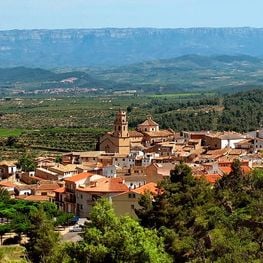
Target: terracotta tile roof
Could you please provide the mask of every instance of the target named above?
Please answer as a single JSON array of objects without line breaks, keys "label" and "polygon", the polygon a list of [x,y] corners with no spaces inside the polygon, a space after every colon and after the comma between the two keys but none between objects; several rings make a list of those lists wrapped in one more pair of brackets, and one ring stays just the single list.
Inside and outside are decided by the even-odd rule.
[{"label": "terracotta tile roof", "polygon": [[159,126],[159,124],[154,121],[153,121],[151,117],[148,117],[144,122],[138,125],[139,126]]},{"label": "terracotta tile roof", "polygon": [[76,170],[76,166],[78,165],[72,164],[63,165],[61,164],[57,164],[56,166],[48,168],[51,170],[57,172],[55,171],[62,172],[71,172]]},{"label": "terracotta tile roof", "polygon": [[16,185],[15,188],[20,191],[23,190],[31,190],[36,188],[36,185],[35,184],[31,185],[33,184],[30,185],[25,184],[21,185]]},{"label": "terracotta tile roof", "polygon": [[123,192],[128,191],[128,187],[124,184],[122,178],[103,178],[98,180],[92,184],[86,187],[82,188],[77,188],[78,191],[85,192],[114,192],[112,193]]},{"label": "terracotta tile roof", "polygon": [[55,183],[42,183],[36,187],[36,190],[51,190],[51,191],[56,189],[59,188],[59,184]]},{"label": "terracotta tile roof", "polygon": [[230,148],[222,148],[224,149],[211,150],[207,151],[206,154],[206,155],[221,156],[226,155],[230,150]]},{"label": "terracotta tile roof", "polygon": [[231,167],[221,167],[219,168],[224,174],[228,174],[232,171]]},{"label": "terracotta tile roof", "polygon": [[157,188],[157,184],[152,182],[151,182],[149,183],[148,183],[138,188],[131,190],[131,191],[141,195],[145,194],[146,192],[150,192],[151,194],[156,195],[161,191],[159,190],[161,189]]},{"label": "terracotta tile roof", "polygon": [[143,137],[143,134],[135,130],[133,131],[129,131],[129,137]]},{"label": "terracotta tile roof", "polygon": [[223,140],[231,140],[240,139],[244,139],[247,137],[239,133],[235,132],[227,131],[223,131],[225,132],[206,132],[206,136],[208,136],[214,138],[219,138]]},{"label": "terracotta tile roof", "polygon": [[[226,158],[220,158],[218,161],[218,165],[220,166],[224,166],[226,165],[231,166],[231,165],[236,158],[230,158],[229,156]],[[247,160],[242,160],[241,162],[241,166],[247,166],[249,163],[249,161]]]},{"label": "terracotta tile roof", "polygon": [[0,162],[0,166],[16,166],[16,161],[10,161],[4,160]]},{"label": "terracotta tile roof", "polygon": [[36,202],[40,202],[49,201],[49,197],[48,196],[36,195],[28,195],[30,196],[25,196],[27,197],[23,198],[23,200]]},{"label": "terracotta tile roof", "polygon": [[[219,168],[223,173],[227,175],[232,171],[231,167],[219,167]],[[251,168],[248,166],[241,166],[242,171],[246,174],[250,173],[251,172]]]},{"label": "terracotta tile roof", "polygon": [[59,193],[64,193],[65,191],[65,187],[61,187],[56,189],[55,188],[54,192]]},{"label": "terracotta tile roof", "polygon": [[0,187],[14,187],[17,186],[13,183],[9,181],[0,181]]},{"label": "terracotta tile roof", "polygon": [[70,177],[64,179],[65,182],[74,182],[74,183],[76,182],[92,176],[93,175],[92,173],[84,172],[85,173],[81,173]]},{"label": "terracotta tile roof", "polygon": [[172,132],[168,130],[161,130],[159,131],[154,131],[148,132],[144,132],[145,134],[151,137],[164,137],[173,136],[173,132]]},{"label": "terracotta tile roof", "polygon": [[210,183],[213,184],[215,184],[217,180],[219,180],[222,176],[218,174],[209,174],[202,176],[202,177]]}]

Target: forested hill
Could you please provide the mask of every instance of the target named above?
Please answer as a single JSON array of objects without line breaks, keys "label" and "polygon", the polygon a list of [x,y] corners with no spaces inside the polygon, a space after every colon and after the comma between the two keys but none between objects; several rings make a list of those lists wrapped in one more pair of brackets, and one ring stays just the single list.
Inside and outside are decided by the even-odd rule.
[{"label": "forested hill", "polygon": [[[245,132],[256,130],[263,126],[263,90],[253,90],[252,91],[242,92],[230,95],[202,98],[204,99],[190,99],[184,102],[176,103],[172,98],[166,97],[153,100],[145,106],[145,111],[151,110],[152,115],[162,128],[172,128],[177,131],[187,130],[196,131],[205,130],[224,131],[228,130],[232,131]],[[138,117],[134,116],[129,123],[129,125],[134,127],[144,119]]]},{"label": "forested hill", "polygon": [[232,55],[241,54],[256,56],[263,56],[263,29],[257,28],[198,28],[180,29],[128,28],[124,29],[105,28],[101,29],[79,29],[57,30],[22,30],[0,31],[0,67],[11,67],[18,66],[41,67],[47,68],[54,67],[66,67],[103,65],[105,66],[130,64],[158,59],[167,59],[189,54],[211,55],[222,54]]},{"label": "forested hill", "polygon": [[[7,68],[0,68],[0,93],[4,86],[5,92],[12,92],[12,87],[16,90],[52,89],[59,88],[77,87],[102,89],[106,92],[113,90],[127,90],[131,89],[146,93],[154,93],[158,92],[163,93],[183,92],[218,91],[234,92],[263,87],[263,80],[262,76],[263,68],[263,59],[244,55],[232,56],[223,55],[215,56],[185,55],[185,56],[169,59],[152,61],[124,66],[114,67],[110,69],[97,68],[67,69],[62,72],[62,68],[54,71],[38,68],[27,68],[23,67]],[[62,81],[66,79],[70,81]]]},{"label": "forested hill", "polygon": [[28,91],[30,90],[45,89],[66,88],[75,87],[100,88],[107,88],[109,84],[102,80],[98,80],[86,72],[80,71],[56,72],[39,68],[13,67],[15,68],[0,68],[0,93],[4,92],[11,95],[13,91],[22,90]]}]

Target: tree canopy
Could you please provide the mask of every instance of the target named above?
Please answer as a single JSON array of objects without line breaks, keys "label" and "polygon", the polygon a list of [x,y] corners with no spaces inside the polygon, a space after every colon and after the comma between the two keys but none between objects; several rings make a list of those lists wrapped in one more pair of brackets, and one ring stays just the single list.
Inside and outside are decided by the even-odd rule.
[{"label": "tree canopy", "polygon": [[160,235],[164,237],[166,250],[172,255],[175,262],[259,262],[263,257],[263,231],[263,197],[262,192],[263,172],[258,170],[249,175],[244,175],[241,169],[239,161],[235,161],[232,166],[232,172],[228,175],[222,177],[214,188],[210,185],[201,179],[195,179],[192,175],[191,170],[186,164],[180,163],[172,170],[170,179],[159,185],[162,189],[161,194],[153,199],[143,198],[140,203],[143,208],[136,211],[141,221],[141,224],[149,228],[157,229]]},{"label": "tree canopy", "polygon": [[92,262],[132,262],[167,263],[172,261],[169,255],[165,252],[164,248],[163,239],[157,235],[157,231],[144,228],[136,221],[128,217],[117,217],[113,210],[110,203],[104,199],[100,199],[96,204],[92,210],[91,215],[91,223],[86,226],[82,241],[77,244],[68,246],[67,249],[67,253],[69,257],[69,262],[77,262],[81,263]]}]

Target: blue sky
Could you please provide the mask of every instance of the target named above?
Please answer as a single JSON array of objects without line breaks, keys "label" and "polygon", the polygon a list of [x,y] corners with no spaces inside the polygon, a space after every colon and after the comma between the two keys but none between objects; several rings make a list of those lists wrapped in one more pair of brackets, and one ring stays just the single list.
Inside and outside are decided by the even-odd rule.
[{"label": "blue sky", "polygon": [[11,29],[54,28],[89,28],[112,27],[155,27],[164,28],[191,27],[240,27],[244,26],[259,27],[263,27],[263,0],[0,0],[0,30]]}]

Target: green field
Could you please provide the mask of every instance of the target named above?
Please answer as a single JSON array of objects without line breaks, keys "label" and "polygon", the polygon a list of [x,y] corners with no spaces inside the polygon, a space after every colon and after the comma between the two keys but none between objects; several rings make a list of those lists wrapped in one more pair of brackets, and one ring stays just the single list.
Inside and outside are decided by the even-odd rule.
[{"label": "green field", "polygon": [[21,135],[23,131],[22,129],[12,129],[4,128],[0,128],[0,137],[9,137],[11,136],[16,137]]}]

